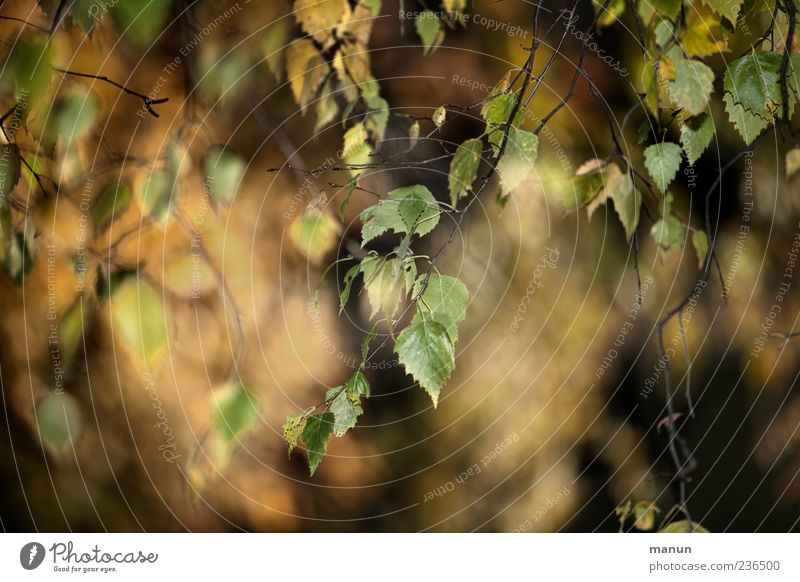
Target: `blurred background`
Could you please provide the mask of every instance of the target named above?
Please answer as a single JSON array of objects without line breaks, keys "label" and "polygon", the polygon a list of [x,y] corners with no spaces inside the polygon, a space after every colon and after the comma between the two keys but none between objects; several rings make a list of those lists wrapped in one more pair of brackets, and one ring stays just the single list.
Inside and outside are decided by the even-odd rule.
[{"label": "blurred background", "polygon": [[[142,94],[170,100],[155,107],[158,118],[142,112],[142,101],[101,80],[54,74],[44,97],[30,105],[45,111],[63,94],[90,94],[97,115],[67,156],[42,160],[48,194],[26,173],[11,196],[30,211],[12,222],[33,238],[39,254],[22,281],[0,273],[2,413],[0,417],[0,526],[7,531],[617,531],[616,508],[628,501],[653,500],[664,513],[676,502],[663,425],[665,399],[654,334],[655,321],[693,287],[699,272],[691,243],[664,255],[653,244],[645,215],[639,232],[640,306],[633,251],[611,205],[577,213],[563,209],[569,179],[586,160],[605,157],[613,147],[606,122],[583,85],[541,134],[537,171],[500,212],[493,185],[459,230],[438,267],[466,282],[470,305],[457,346],[456,371],[445,386],[437,410],[385,348],[366,371],[373,391],[357,428],[332,441],[317,474],[309,478],[303,450],[288,456],[281,429],[286,415],[302,411],[354,372],[363,335],[371,327],[366,297],[359,293],[338,316],[338,291],[344,271],[327,266],[359,245],[360,213],[375,197],[356,189],[342,219],[337,215],[351,175],[335,169],[344,129],[337,121],[318,129],[315,114],[299,110],[283,71],[286,44],[299,33],[289,2],[170,2],[142,26],[123,27],[125,10],[142,10],[145,3],[119,1],[88,35],[67,15],[53,39],[53,67],[105,76]],[[715,275],[684,322],[692,368],[688,369],[677,324],[666,329],[682,431],[697,460],[688,500],[694,518],[711,531],[797,531],[800,518],[798,340],[757,342],[766,320],[772,331],[793,331],[800,305],[791,274],[800,227],[797,176],[786,178],[784,155],[792,145],[770,135],[728,171],[711,204],[727,301]],[[381,152],[400,152],[408,148],[409,116],[429,116],[440,105],[479,102],[505,73],[524,62],[531,41],[532,7],[527,1],[474,1],[465,11],[480,17],[446,27],[442,45],[426,54],[406,11],[421,8],[385,0],[371,23],[369,66],[392,110]],[[626,20],[596,34],[596,42],[628,68],[625,76],[590,53],[585,66],[620,120],[636,100],[642,62]],[[744,147],[716,99],[717,142],[673,187],[679,213],[701,225],[704,196],[723,164]],[[209,208],[203,188],[203,155],[216,143],[245,159],[244,178],[228,208]],[[153,225],[142,196],[145,181],[178,150],[181,158],[181,220]],[[132,200],[108,232],[91,235],[90,270],[74,268],[85,237],[86,202],[122,179],[130,186]],[[447,200],[447,160],[412,169],[383,167],[362,174],[359,186],[375,193],[423,181],[440,200]],[[567,91],[580,45],[570,37],[532,105],[524,126],[533,128]],[[244,385],[258,403],[253,426],[222,445],[213,438],[216,414],[234,386]],[[119,306],[79,289],[96,287],[108,270],[134,272],[149,286]],[[78,340],[61,373],[54,373],[50,324],[78,314]],[[165,341],[157,357],[138,359],[124,343],[126,330],[139,331],[163,324]],[[4,1],[1,14],[48,26],[55,7],[27,1]],[[555,4],[546,3],[540,59],[549,58],[563,30]],[[476,111],[450,123],[444,135],[450,147],[483,131]],[[304,245],[298,222],[312,201],[328,221],[311,247]],[[17,20],[0,21],[3,49],[8,55],[28,31]],[[43,155],[34,141],[36,113],[16,136],[24,155]],[[454,225],[447,218],[417,253],[437,250]],[[644,116],[640,109],[626,126],[625,138],[632,143]],[[442,147],[431,143],[413,152],[419,160],[435,157]],[[583,24],[592,18],[588,1],[577,11]],[[694,417],[687,417],[686,384],[692,395]],[[397,242],[387,237],[374,247],[386,252]],[[319,314],[313,309],[312,294],[319,283]],[[202,255],[192,254],[196,236],[202,238]],[[744,43],[718,58],[740,54]]]}]

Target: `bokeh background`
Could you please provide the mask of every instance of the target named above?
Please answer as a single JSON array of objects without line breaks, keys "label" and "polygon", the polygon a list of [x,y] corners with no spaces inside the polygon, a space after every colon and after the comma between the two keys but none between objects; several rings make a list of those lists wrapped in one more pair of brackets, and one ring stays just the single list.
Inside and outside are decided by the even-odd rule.
[{"label": "bokeh background", "polygon": [[[98,119],[79,145],[76,165],[58,167],[59,195],[47,197],[23,177],[13,196],[30,204],[40,255],[21,285],[0,273],[0,377],[3,381],[0,435],[0,527],[6,531],[617,531],[615,508],[629,500],[652,500],[665,511],[675,502],[664,430],[657,427],[666,414],[653,329],[658,318],[694,285],[699,270],[690,242],[666,255],[657,252],[644,216],[638,265],[645,285],[639,307],[633,253],[611,205],[568,214],[562,204],[569,178],[588,159],[605,156],[612,148],[607,123],[583,85],[542,134],[536,174],[500,213],[494,202],[494,185],[464,223],[439,268],[464,280],[471,294],[467,317],[457,345],[457,365],[436,409],[386,349],[366,372],[373,389],[358,427],[331,444],[317,474],[310,479],[302,450],[289,456],[280,430],[286,415],[301,411],[348,377],[370,322],[366,297],[359,294],[339,317],[337,290],[343,272],[324,268],[359,243],[358,213],[375,199],[357,189],[327,252],[310,258],[289,235],[301,209],[324,192],[323,210],[335,218],[349,174],[330,170],[312,178],[289,167],[318,169],[340,149],[342,124],[316,129],[314,114],[300,112],[284,79],[273,76],[267,48],[278,27],[296,28],[288,1],[172,3],[161,32],[143,41],[105,17],[89,37],[67,20],[54,37],[54,65],[102,74],[142,93],[171,99],[158,107],[159,118],[137,115],[141,102],[102,81],[55,75],[49,91],[89,90],[99,105]],[[718,255],[728,294],[714,277],[700,297],[685,331],[692,365],[688,375],[681,341],[670,364],[679,384],[677,409],[688,412],[684,392],[689,377],[695,417],[680,420],[698,463],[688,494],[693,516],[711,531],[797,531],[800,488],[798,361],[800,341],[770,339],[756,357],[752,348],[778,292],[800,228],[797,177],[786,178],[784,155],[792,144],[770,135],[727,173],[710,206],[719,228]],[[410,115],[426,116],[443,103],[466,105],[478,101],[509,70],[523,62],[531,39],[530,2],[472,2],[467,10],[506,27],[471,23],[449,27],[441,47],[427,55],[397,2],[386,1],[372,24],[370,67],[392,109],[384,152],[405,150]],[[108,304],[87,298],[83,340],[63,386],[69,402],[69,443],[55,451],[37,429],[35,409],[55,388],[48,341],[50,300],[63,315],[78,298],[73,258],[79,243],[82,195],[122,176],[133,186],[133,204],[114,222],[113,233],[134,232],[115,247],[114,262],[157,283],[162,301],[155,310],[143,304],[133,317],[167,319],[169,340],[158,365],[145,366],[125,350]],[[181,207],[202,231],[209,271],[224,273],[226,298],[212,282],[197,299],[185,296],[187,281],[167,272],[190,254],[191,238],[182,224],[150,227],[138,192],[152,167],[162,162],[177,133],[186,157]],[[585,65],[620,119],[636,99],[641,63],[632,32],[622,22],[596,35],[596,41],[628,67],[627,77],[590,54]],[[721,108],[714,109],[717,143],[674,188],[679,211],[700,225],[703,198],[720,167],[743,147]],[[208,436],[214,427],[215,394],[234,380],[241,382],[258,398],[258,420],[219,464]],[[209,145],[221,143],[247,159],[246,177],[229,209],[214,211],[204,203],[201,160]],[[361,177],[362,187],[377,192],[424,181],[441,200],[447,199],[447,162],[411,169],[380,168]],[[570,38],[532,105],[529,128],[566,93],[580,45]],[[789,332],[797,325],[799,280],[793,280],[773,328]],[[1,13],[48,26],[48,16],[32,1],[5,1]],[[465,115],[447,127],[446,138],[452,145],[481,133],[481,120]],[[560,5],[549,3],[543,26],[555,25],[539,51],[549,57],[564,25],[555,22]],[[0,22],[3,50],[9,52],[25,27],[9,20]],[[191,50],[186,45],[186,21],[199,30],[218,22]],[[437,249],[453,226],[446,221],[418,253]],[[319,315],[310,309],[311,293],[321,280]],[[634,140],[642,113],[626,125],[626,140]],[[433,143],[414,153],[420,160],[442,151]],[[583,23],[592,17],[588,1],[579,11]],[[677,326],[669,326],[667,342],[680,338]],[[376,247],[387,252],[394,242],[388,238]],[[165,449],[164,421],[173,438]],[[742,51],[734,45],[719,60]]]}]

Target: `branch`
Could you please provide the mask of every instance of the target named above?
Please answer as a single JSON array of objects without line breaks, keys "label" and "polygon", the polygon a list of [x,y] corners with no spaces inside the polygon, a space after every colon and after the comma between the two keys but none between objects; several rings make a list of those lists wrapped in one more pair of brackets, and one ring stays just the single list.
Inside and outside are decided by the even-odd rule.
[{"label": "branch", "polygon": [[66,75],[92,79],[102,81],[111,85],[130,95],[137,97],[143,101],[143,106],[146,111],[154,117],[158,118],[159,116],[157,112],[151,106],[167,102],[170,98],[152,99],[145,95],[130,89],[129,88],[114,81],[108,77],[89,73],[84,73],[62,69],[57,67],[53,67],[56,71]]}]

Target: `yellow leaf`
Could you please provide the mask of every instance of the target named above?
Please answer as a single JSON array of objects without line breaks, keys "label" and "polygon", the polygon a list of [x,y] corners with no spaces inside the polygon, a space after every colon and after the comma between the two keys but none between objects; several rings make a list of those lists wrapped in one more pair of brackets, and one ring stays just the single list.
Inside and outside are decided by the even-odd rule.
[{"label": "yellow leaf", "polygon": [[317,50],[312,41],[306,38],[297,40],[288,46],[286,67],[288,79],[296,102],[303,108],[313,99],[318,89],[327,75],[329,68],[324,59]]},{"label": "yellow leaf", "polygon": [[324,46],[328,46],[334,39],[333,34],[337,25],[350,19],[351,10],[347,0],[296,0],[294,5],[295,17],[302,28],[318,42]]}]

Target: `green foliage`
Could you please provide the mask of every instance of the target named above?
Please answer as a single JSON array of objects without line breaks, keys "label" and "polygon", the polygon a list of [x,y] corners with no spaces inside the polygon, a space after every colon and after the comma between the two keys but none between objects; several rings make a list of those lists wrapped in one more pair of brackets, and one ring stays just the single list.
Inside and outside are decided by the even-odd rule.
[{"label": "green foliage", "polygon": [[709,248],[709,243],[708,238],[705,232],[701,230],[695,230],[692,235],[692,243],[697,255],[698,263],[700,270],[704,267]]},{"label": "green foliage", "polygon": [[307,418],[306,425],[302,433],[302,437],[307,449],[310,474],[313,476],[327,451],[327,447],[334,430],[335,422],[335,415],[331,412],[325,412],[318,415],[314,415]]},{"label": "green foliage", "polygon": [[531,132],[511,128],[507,142],[506,149],[497,165],[497,169],[501,182],[501,197],[506,198],[511,195],[516,188],[526,180],[533,171],[538,152],[538,137]]},{"label": "green foliage", "polygon": [[21,284],[32,268],[39,253],[39,246],[35,238],[35,234],[33,228],[28,224],[23,230],[12,232],[5,251],[4,264],[5,269],[15,283]]},{"label": "green foliage", "polygon": [[362,229],[362,247],[379,236],[390,230],[398,234],[402,234],[423,236],[433,230],[439,222],[440,212],[438,204],[430,191],[424,185],[414,185],[393,190],[377,204],[366,209],[360,215],[363,224]]},{"label": "green foliage", "polygon": [[710,115],[702,112],[701,114],[690,118],[681,124],[680,135],[681,143],[689,164],[693,165],[700,157],[709,146],[714,136],[714,122]]},{"label": "green foliage", "polygon": [[19,180],[21,173],[21,161],[19,149],[15,143],[0,144],[0,207],[5,205],[8,197],[11,194]]},{"label": "green foliage", "polygon": [[213,395],[213,452],[216,463],[223,466],[229,461],[234,450],[244,437],[255,428],[260,415],[258,403],[254,395],[239,382],[232,382],[220,388],[215,389]]},{"label": "green foliage", "polygon": [[465,319],[468,300],[468,293],[466,287],[459,279],[432,272],[428,275],[421,275],[414,284],[412,296],[419,296],[418,311],[413,318],[412,323],[428,319],[437,321],[443,325],[454,344],[458,338],[458,326]]},{"label": "green foliage", "polygon": [[81,434],[83,423],[82,413],[76,399],[68,393],[52,393],[39,400],[36,406],[35,415],[36,425],[43,443],[49,452],[57,457],[63,457]]},{"label": "green foliage", "polygon": [[117,182],[109,185],[101,191],[92,203],[91,212],[94,228],[97,233],[103,232],[106,228],[128,208],[132,199],[132,193],[128,185],[123,182]]},{"label": "green foliage", "polygon": [[134,356],[140,357],[149,362],[159,359],[166,347],[167,339],[167,329],[166,314],[161,292],[145,279],[134,275],[129,275],[111,287],[110,309],[111,321],[115,331]]},{"label": "green foliage", "polygon": [[646,501],[639,501],[634,506],[634,513],[635,521],[634,526],[641,531],[650,531],[655,527],[656,517],[660,510],[654,503]]},{"label": "green foliage", "polygon": [[675,80],[670,86],[669,91],[672,101],[679,107],[683,109],[690,115],[698,115],[706,109],[713,89],[714,74],[711,68],[699,61],[680,58],[675,64],[676,74]]},{"label": "green foliage", "polygon": [[128,41],[141,46],[150,44],[163,32],[171,11],[170,3],[150,0],[126,0],[109,3],[109,9],[111,16],[120,30],[121,35]]},{"label": "green foliage", "polygon": [[212,146],[206,154],[204,164],[205,186],[209,195],[215,204],[219,206],[227,206],[231,204],[241,183],[246,167],[246,163],[244,159],[220,146]]},{"label": "green foliage", "polygon": [[467,140],[459,146],[451,163],[448,180],[451,205],[456,208],[459,199],[465,196],[471,191],[473,182],[475,181],[480,163],[483,145],[482,140],[476,138]]},{"label": "green foliage", "polygon": [[709,533],[709,531],[699,523],[692,522],[691,527],[687,520],[679,520],[671,523],[661,529],[658,533]]},{"label": "green foliage", "polygon": [[395,350],[401,363],[405,369],[414,379],[430,396],[434,406],[437,406],[440,392],[443,385],[451,374],[455,367],[455,356],[453,340],[448,333],[446,326],[434,319],[426,319],[424,317],[412,323],[401,332],[395,345]]},{"label": "green foliage", "polygon": [[441,27],[440,21],[435,13],[431,11],[424,11],[418,15],[415,25],[417,33],[422,41],[426,54],[436,49],[441,43],[443,39],[444,33]]},{"label": "green foliage", "polygon": [[645,167],[656,185],[662,193],[666,192],[669,185],[675,178],[680,167],[681,161],[681,148],[677,144],[669,142],[664,142],[652,145],[645,149],[644,153],[645,159]]}]

